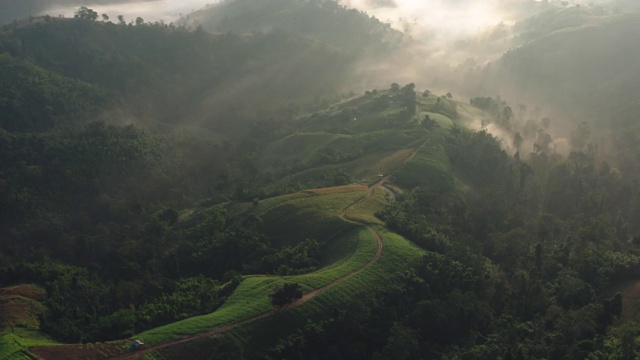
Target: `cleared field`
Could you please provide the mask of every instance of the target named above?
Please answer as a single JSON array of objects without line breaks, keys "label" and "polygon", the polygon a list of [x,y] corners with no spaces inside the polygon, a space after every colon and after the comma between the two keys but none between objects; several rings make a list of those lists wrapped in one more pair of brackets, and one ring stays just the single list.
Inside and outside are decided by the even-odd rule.
[{"label": "cleared field", "polygon": [[37,316],[45,311],[45,307],[37,300],[44,296],[44,290],[36,287],[24,285],[25,286],[16,286],[0,290],[0,313],[2,316],[0,323],[0,331],[7,330],[13,330],[14,328],[37,331],[40,324]]},{"label": "cleared field", "polygon": [[278,162],[289,163],[297,161],[303,161],[309,158],[312,154],[334,142],[344,139],[348,139],[351,137],[347,135],[318,132],[319,133],[303,133],[293,134],[274,142],[265,150],[260,163],[268,165],[274,162]]},{"label": "cleared field", "polygon": [[136,336],[149,344],[156,344],[177,339],[186,335],[204,332],[214,327],[231,323],[255,316],[273,309],[270,300],[270,295],[274,289],[287,282],[297,282],[301,285],[305,293],[323,286],[362,267],[370,260],[377,250],[376,239],[365,228],[358,228],[344,235],[342,241],[346,241],[354,237],[358,240],[355,252],[347,259],[334,265],[309,274],[285,277],[263,276],[250,276],[245,279],[222,307],[213,313],[187,319],[168,325],[144,332]]},{"label": "cleared field", "polygon": [[315,239],[319,241],[326,241],[354,227],[355,225],[340,218],[339,214],[345,208],[366,195],[367,190],[366,186],[352,187],[350,186],[315,190],[302,193],[310,195],[293,198],[288,198],[287,200],[270,207],[266,210],[256,214],[264,221],[264,231],[280,245],[285,244],[295,244],[306,239]]},{"label": "cleared field", "polygon": [[232,329],[227,333],[230,337],[252,351],[257,351],[272,344],[277,339],[291,334],[306,324],[308,320],[317,321],[325,318],[329,309],[341,309],[346,304],[371,295],[371,293],[388,285],[396,275],[407,267],[417,263],[425,252],[404,238],[377,226],[376,229],[384,239],[384,250],[380,259],[376,263],[350,278],[328,289],[324,292],[300,306]]},{"label": "cleared field", "polygon": [[429,95],[431,96],[425,97],[417,96],[419,106],[420,110],[445,115],[451,119],[455,119],[459,118],[459,107],[461,107],[465,104],[460,103],[448,98],[444,97],[440,97],[433,95]]},{"label": "cleared field", "polygon": [[42,289],[32,285],[20,285],[0,289],[0,359],[33,359],[33,355],[28,352],[28,348],[34,346],[52,345],[57,344],[43,334],[39,332],[40,326],[39,316],[47,309],[40,301],[46,292]]},{"label": "cleared field", "polygon": [[608,297],[613,297],[618,291],[622,296],[622,309],[620,318],[615,321],[613,325],[620,325],[629,322],[636,322],[640,321],[640,281],[631,280],[620,283],[608,292]]},{"label": "cleared field", "polygon": [[375,214],[383,209],[388,202],[388,192],[381,187],[377,187],[373,189],[371,196],[349,208],[344,215],[347,219],[361,223],[383,225],[382,220],[378,219]]},{"label": "cleared field", "polygon": [[421,120],[424,119],[425,115],[427,115],[432,119],[436,121],[440,127],[447,129],[451,128],[454,124],[452,119],[448,116],[437,113],[431,112],[421,112],[420,117]]},{"label": "cleared field", "polygon": [[379,174],[387,174],[393,171],[408,158],[410,157],[414,149],[412,147],[391,152],[376,153],[364,156],[356,160],[340,164],[327,165],[315,168],[309,169],[292,176],[288,180],[296,182],[305,182],[320,179],[323,174],[331,173],[343,168],[356,182],[365,183],[371,183],[377,180]]}]

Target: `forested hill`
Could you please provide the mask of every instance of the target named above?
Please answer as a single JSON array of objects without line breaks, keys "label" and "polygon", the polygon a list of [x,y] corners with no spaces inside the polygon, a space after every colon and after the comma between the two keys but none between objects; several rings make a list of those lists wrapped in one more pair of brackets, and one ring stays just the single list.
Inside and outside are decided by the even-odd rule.
[{"label": "forested hill", "polygon": [[386,54],[401,47],[404,35],[398,31],[363,12],[353,9],[349,9],[333,1],[315,0],[278,0],[272,1],[250,0],[226,0],[190,14],[180,21],[195,26],[201,25],[207,30],[217,32],[230,32],[247,33],[261,31],[269,31],[277,29],[295,33],[306,37],[319,40],[341,48],[372,54]]},{"label": "forested hill", "polygon": [[521,24],[523,35],[533,40],[507,53],[498,61],[487,67],[482,82],[487,89],[504,94],[516,94],[523,101],[540,104],[568,117],[585,119],[602,129],[627,125],[624,119],[634,118],[639,109],[636,97],[640,82],[637,49],[640,43],[636,35],[640,29],[640,15],[637,11],[621,15],[602,14],[591,8],[570,7],[561,11],[544,13]]},{"label": "forested hill", "polygon": [[94,21],[90,19],[63,19],[42,17],[5,26],[0,36],[0,49],[3,80],[0,84],[2,113],[12,114],[1,119],[3,128],[10,130],[46,130],[58,125],[101,119],[108,122],[148,124],[166,123],[196,126],[222,133],[244,128],[246,123],[257,116],[267,117],[294,104],[307,104],[334,96],[349,84],[352,67],[358,58],[356,54],[281,31],[243,35],[229,33],[217,35],[159,23],[145,23],[141,18],[136,25]]},{"label": "forested hill", "polygon": [[[62,5],[66,6],[83,5],[87,3],[87,1],[81,0],[22,0],[18,1],[12,0],[0,0],[0,24],[8,23],[14,20],[18,20],[38,15],[49,8]],[[133,0],[94,0],[90,3],[97,4],[105,4],[131,2]]]}]

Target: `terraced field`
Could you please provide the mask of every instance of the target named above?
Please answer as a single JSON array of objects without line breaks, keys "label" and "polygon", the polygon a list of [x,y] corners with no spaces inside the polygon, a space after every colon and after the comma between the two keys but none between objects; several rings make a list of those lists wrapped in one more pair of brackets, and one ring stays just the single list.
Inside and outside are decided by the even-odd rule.
[{"label": "terraced field", "polygon": [[[419,100],[419,111],[408,117],[402,108],[391,108],[381,113],[362,113],[349,123],[350,133],[315,131],[312,118],[306,119],[312,125],[305,131],[288,136],[272,143],[261,156],[261,164],[268,166],[295,164],[301,171],[281,181],[305,183],[339,170],[344,170],[355,180],[353,185],[308,190],[249,203],[240,203],[233,206],[233,216],[253,216],[261,220],[266,234],[273,239],[276,246],[288,246],[311,238],[325,243],[327,256],[321,269],[303,275],[283,276],[247,275],[221,308],[212,313],[190,318],[143,332],[133,337],[145,341],[146,349],[132,353],[127,350],[127,340],[101,344],[49,346],[35,347],[32,352],[47,359],[69,359],[124,358],[167,359],[179,358],[186,353],[205,353],[208,346],[230,340],[249,350],[260,350],[303,325],[310,319],[321,320],[329,309],[338,308],[356,299],[369,297],[376,289],[385,287],[402,268],[418,261],[425,252],[402,237],[385,229],[384,224],[375,214],[404,189],[420,186],[448,186],[454,179],[443,147],[446,131],[455,124],[457,108],[469,118],[477,115],[449,100],[430,96]],[[276,308],[271,303],[270,295],[288,281],[298,283],[303,291],[303,298],[283,308]],[[328,119],[327,127],[339,120],[330,118],[352,106],[366,106],[366,101],[359,98],[338,104],[322,115]],[[429,131],[420,126],[420,118],[428,115],[440,125]],[[329,155],[348,160],[335,163],[322,157]],[[182,221],[198,210],[191,209],[180,216]],[[403,120],[404,124],[396,124],[394,119]],[[218,336],[225,333],[224,341]]]},{"label": "terraced field", "polygon": [[36,286],[28,285],[20,285],[0,289],[0,359],[32,359],[31,355],[28,353],[27,348],[35,346],[56,344],[51,340],[38,331],[40,324],[38,316],[46,310],[44,306],[40,301],[45,294],[44,290]]}]

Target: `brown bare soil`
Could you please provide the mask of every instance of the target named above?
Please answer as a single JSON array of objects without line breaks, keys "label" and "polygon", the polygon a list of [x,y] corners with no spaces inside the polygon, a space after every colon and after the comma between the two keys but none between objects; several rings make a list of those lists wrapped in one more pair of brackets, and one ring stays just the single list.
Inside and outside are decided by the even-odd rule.
[{"label": "brown bare soil", "polygon": [[612,290],[606,297],[614,296],[617,291],[622,295],[622,309],[620,318],[613,324],[619,324],[631,321],[640,321],[640,281],[633,280],[621,283]]},{"label": "brown bare soil", "polygon": [[0,289],[0,331],[7,329],[12,329],[17,326],[34,330],[39,330],[39,324],[38,315],[44,311],[44,306],[38,301],[43,298],[45,293],[43,289],[27,285],[20,285]]},{"label": "brown bare soil", "polygon": [[46,292],[42,289],[31,285],[19,285],[15,286],[8,287],[0,288],[0,296],[6,296],[15,295],[36,300],[42,300]]},{"label": "brown bare soil", "polygon": [[29,349],[30,352],[43,359],[50,360],[75,360],[98,359],[106,359],[116,355],[121,354],[126,351],[129,341],[127,340],[121,340],[113,342],[78,345],[62,345],[39,347]]}]

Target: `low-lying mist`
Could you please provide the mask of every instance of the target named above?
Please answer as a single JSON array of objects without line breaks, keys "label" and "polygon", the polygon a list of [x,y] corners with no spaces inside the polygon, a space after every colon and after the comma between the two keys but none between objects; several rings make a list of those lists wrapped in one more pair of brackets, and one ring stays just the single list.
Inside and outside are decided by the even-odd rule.
[{"label": "low-lying mist", "polygon": [[[577,91],[569,85],[566,91],[567,97],[556,97],[555,101],[545,101],[540,88],[533,88],[532,84],[544,77],[536,73],[512,74],[505,64],[503,54],[544,39],[555,33],[592,25],[623,12],[637,11],[640,6],[629,0],[591,0],[585,1],[533,0],[337,0],[344,6],[362,11],[389,24],[406,35],[402,48],[396,50],[385,60],[363,57],[351,83],[354,91],[387,87],[392,81],[403,84],[415,83],[419,90],[427,90],[440,95],[451,92],[454,98],[467,103],[470,98],[481,96],[501,97],[513,108],[541,109],[542,117],[517,114],[518,121],[523,124],[531,120],[539,121],[543,116],[553,119],[553,129],[548,130],[554,138],[566,138],[579,122],[585,120],[594,123],[571,97]],[[173,22],[197,9],[213,5],[221,0],[192,0],[184,1],[168,0],[134,1],[117,3],[94,0],[95,4],[85,4],[100,14],[107,14],[113,19],[122,14],[128,23],[139,16],[149,22],[159,21]],[[72,17],[78,6],[53,6],[44,13]],[[504,140],[504,144],[511,143],[510,135],[492,125],[486,129]],[[551,67],[539,66],[538,72],[550,72]],[[610,79],[623,78],[619,72],[611,75]],[[614,92],[618,83],[606,84]],[[522,61],[516,57],[514,68]],[[560,144],[557,148],[567,148],[566,144]],[[524,81],[529,76],[535,81]],[[552,80],[559,77],[546,75]],[[576,55],[567,51],[568,57]]]},{"label": "low-lying mist", "polygon": [[[589,27],[598,33],[600,24],[607,24],[613,20],[622,24],[626,21],[618,15],[638,11],[640,7],[636,2],[620,0],[581,1],[489,0],[423,1],[401,0],[341,0],[342,4],[364,11],[388,23],[412,37],[408,53],[402,60],[384,67],[364,62],[363,68],[376,66],[380,79],[395,79],[399,82],[414,82],[419,87],[441,95],[450,92],[463,103],[476,96],[501,97],[514,109],[520,108],[539,109],[538,117],[518,110],[512,121],[522,124],[534,122],[539,123],[542,118],[552,119],[552,125],[544,131],[552,137],[548,146],[555,152],[567,154],[571,149],[569,138],[579,124],[585,121],[604,134],[611,122],[605,118],[611,106],[602,108],[597,114],[593,105],[597,103],[610,104],[612,99],[626,99],[617,88],[629,89],[628,83],[634,79],[629,65],[610,68],[601,65],[607,54],[624,54],[628,58],[636,58],[640,53],[628,54],[633,38],[624,34],[633,28],[611,25],[601,30],[609,35],[589,36]],[[492,123],[484,128],[501,139],[505,148],[513,150],[511,144],[515,132],[523,130],[514,123],[510,133]],[[564,41],[567,32],[575,32],[576,42],[592,48],[592,56],[585,58],[573,43]],[[526,68],[527,51],[517,51],[521,47],[543,51],[531,57],[532,66]],[[554,59],[559,58],[556,64],[545,60],[545,51],[554,51]],[[523,148],[533,149],[533,140],[524,143]],[[575,85],[589,82],[583,79],[599,79],[591,82],[591,86]],[[604,40],[608,36],[621,40],[615,42]],[[515,52],[508,59],[503,57],[508,52]],[[546,79],[543,87],[540,79]],[[608,140],[600,139],[601,145]]]}]

